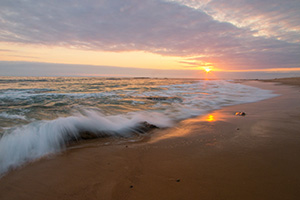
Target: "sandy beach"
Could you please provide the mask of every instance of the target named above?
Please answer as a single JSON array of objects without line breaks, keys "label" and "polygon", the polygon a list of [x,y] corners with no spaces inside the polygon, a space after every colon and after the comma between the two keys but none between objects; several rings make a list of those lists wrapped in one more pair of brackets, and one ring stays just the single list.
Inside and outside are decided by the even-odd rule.
[{"label": "sandy beach", "polygon": [[[300,78],[295,78],[287,84],[286,80],[276,79],[271,82],[251,81],[245,81],[244,84],[274,91],[279,96],[258,102],[227,107],[199,117],[182,121],[175,127],[168,129],[155,131],[138,142],[118,142],[111,138],[92,140],[76,145],[64,152],[42,159],[10,173],[0,179],[0,200],[65,199],[75,200],[86,199],[118,199],[122,200],[131,199],[138,200],[149,199],[199,199],[203,200],[214,199],[272,200],[277,199],[298,199],[300,195],[300,98]],[[246,116],[235,116],[234,112],[245,112]],[[279,85],[277,82],[285,83]]]}]

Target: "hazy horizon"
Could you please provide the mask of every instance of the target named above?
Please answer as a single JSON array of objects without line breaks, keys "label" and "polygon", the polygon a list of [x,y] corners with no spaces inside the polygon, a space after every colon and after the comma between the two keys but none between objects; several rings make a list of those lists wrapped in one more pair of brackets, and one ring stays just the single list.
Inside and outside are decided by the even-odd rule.
[{"label": "hazy horizon", "polygon": [[[1,76],[34,77],[81,77],[138,77],[161,78],[180,78],[203,79],[269,79],[276,78],[293,77],[300,76],[300,72],[267,72],[269,71],[261,72],[222,72],[214,71],[207,73],[203,71],[195,70],[173,70],[145,69],[125,67],[107,66],[79,65],[52,63],[23,62],[12,62],[0,61],[0,72]],[[48,70],[44,70],[45,67]]]}]

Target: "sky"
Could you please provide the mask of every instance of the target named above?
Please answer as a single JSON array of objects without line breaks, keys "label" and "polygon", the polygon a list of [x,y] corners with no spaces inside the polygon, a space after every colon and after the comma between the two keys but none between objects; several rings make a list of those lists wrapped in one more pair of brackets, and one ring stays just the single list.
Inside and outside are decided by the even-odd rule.
[{"label": "sky", "polygon": [[148,0],[53,0],[49,1],[35,0],[0,0],[0,75],[13,76],[137,76],[200,78],[207,75],[204,69],[211,68],[210,76],[263,77],[294,76],[300,76],[300,0],[294,0]]}]

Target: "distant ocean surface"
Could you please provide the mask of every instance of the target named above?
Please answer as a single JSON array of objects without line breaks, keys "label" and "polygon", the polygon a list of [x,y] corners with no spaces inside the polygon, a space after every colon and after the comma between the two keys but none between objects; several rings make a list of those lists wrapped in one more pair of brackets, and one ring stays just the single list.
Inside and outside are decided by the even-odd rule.
[{"label": "distant ocean surface", "polygon": [[71,140],[81,140],[81,133],[92,133],[97,136],[102,137],[106,136],[127,137],[138,134],[143,134],[144,124],[162,128],[172,127],[177,121],[201,115],[226,106],[259,101],[276,96],[272,92],[228,81],[218,80],[164,79],[136,78],[81,78],[59,77],[55,78],[35,77],[0,77],[0,176],[9,170],[36,159],[63,150]]}]

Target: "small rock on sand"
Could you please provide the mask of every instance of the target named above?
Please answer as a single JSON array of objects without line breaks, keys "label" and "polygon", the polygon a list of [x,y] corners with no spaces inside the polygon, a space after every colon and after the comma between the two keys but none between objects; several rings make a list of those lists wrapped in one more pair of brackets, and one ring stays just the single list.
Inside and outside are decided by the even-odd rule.
[{"label": "small rock on sand", "polygon": [[247,114],[244,112],[236,112],[235,115],[238,116],[245,116]]}]

